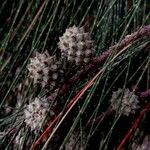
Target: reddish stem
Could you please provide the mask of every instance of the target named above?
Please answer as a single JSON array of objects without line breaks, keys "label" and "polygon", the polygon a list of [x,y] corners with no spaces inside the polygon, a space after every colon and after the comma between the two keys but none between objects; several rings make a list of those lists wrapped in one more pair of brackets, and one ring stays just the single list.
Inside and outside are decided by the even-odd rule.
[{"label": "reddish stem", "polygon": [[42,134],[36,141],[32,146],[32,150],[35,150],[35,148],[40,142],[52,129],[51,129],[56,123],[57,122],[58,122],[63,114],[65,112],[70,108],[75,101],[80,95],[83,91],[85,89],[83,88],[82,90],[78,92],[76,96],[71,100],[64,111],[64,112],[61,112],[50,124],[45,130]]},{"label": "reddish stem", "polygon": [[60,113],[53,121],[53,122],[50,123],[50,124],[45,130],[35,143],[32,145],[32,150],[35,150],[35,148],[45,136],[45,134],[46,136],[48,132],[50,132],[51,127],[55,125],[56,122],[60,119],[61,115]]},{"label": "reddish stem", "polygon": [[146,111],[148,111],[148,110],[150,107],[150,103],[148,103],[144,109],[143,109],[138,117],[134,122],[130,129],[129,129],[127,133],[119,145],[118,144],[117,150],[122,150],[123,147],[127,140],[130,138],[133,131],[134,130],[136,129],[139,123],[143,117]]}]

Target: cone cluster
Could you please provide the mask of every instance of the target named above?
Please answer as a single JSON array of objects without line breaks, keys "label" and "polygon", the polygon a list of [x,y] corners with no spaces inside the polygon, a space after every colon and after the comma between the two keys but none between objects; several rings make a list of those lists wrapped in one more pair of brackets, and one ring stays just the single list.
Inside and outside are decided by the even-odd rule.
[{"label": "cone cluster", "polygon": [[[45,88],[49,90],[53,90],[58,87],[59,87],[60,84],[64,82],[64,77],[65,75],[64,70],[65,70],[62,62],[65,60],[70,63],[71,61],[71,65],[73,63],[78,66],[89,62],[92,57],[93,57],[95,52],[94,49],[94,43],[91,39],[90,33],[86,32],[85,31],[83,27],[79,28],[79,27],[74,26],[67,29],[63,36],[59,38],[60,40],[58,44],[58,45],[61,50],[61,57],[58,61],[55,56],[50,56],[47,51],[43,53],[36,52],[35,57],[31,58],[30,59],[30,63],[27,65],[28,73],[29,78],[33,79],[33,84],[35,85],[39,85],[43,88]],[[30,127],[32,129],[30,130],[35,130],[39,128],[42,124],[42,122],[48,110],[48,102],[46,101],[39,100],[39,98],[37,98],[27,106],[24,112],[25,120],[26,125]]]},{"label": "cone cluster", "polygon": [[134,142],[133,143],[131,149],[132,150],[149,150],[150,148],[150,135],[146,134],[148,135],[145,135],[144,139],[140,142],[142,143],[136,142],[138,143]]},{"label": "cone cluster", "polygon": [[27,67],[27,68],[29,72],[29,76],[32,80],[33,78],[33,83],[36,84],[40,85],[44,88],[49,88],[47,89],[52,90],[55,88],[61,83],[63,83],[64,79],[64,71],[65,69],[62,62],[67,61],[72,64],[74,64],[78,66],[89,62],[92,57],[93,57],[95,53],[93,40],[91,40],[91,37],[89,32],[85,32],[85,29],[82,27],[78,27],[74,26],[67,29],[63,36],[58,39],[60,40],[58,44],[58,45],[61,50],[61,56],[60,60],[56,60],[56,56],[50,56],[46,50],[44,53],[40,53],[36,52],[36,56],[34,58],[30,58],[30,62]]}]

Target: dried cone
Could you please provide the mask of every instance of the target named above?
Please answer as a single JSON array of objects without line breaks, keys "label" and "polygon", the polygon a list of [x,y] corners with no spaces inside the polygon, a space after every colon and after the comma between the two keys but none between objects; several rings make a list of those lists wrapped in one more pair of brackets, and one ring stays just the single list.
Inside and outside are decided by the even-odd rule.
[{"label": "dried cone", "polygon": [[47,51],[41,54],[37,52],[35,57],[30,59],[30,63],[27,67],[27,68],[29,71],[29,77],[33,79],[34,84],[39,84],[43,87],[47,87],[49,90],[53,90],[58,84],[63,82],[64,76],[64,72],[62,68],[62,64],[59,60],[58,62],[55,56],[52,56],[50,57]]},{"label": "dried cone", "polygon": [[113,111],[114,109],[117,113],[128,116],[130,114],[134,114],[139,107],[138,105],[139,101],[138,100],[138,96],[135,95],[134,92],[130,92],[129,89],[124,89],[124,90],[119,88],[117,91],[113,92],[111,100],[110,100]]},{"label": "dried cone", "polygon": [[[48,104],[47,99],[44,98],[40,99],[37,97],[36,97],[33,102],[29,103],[26,107],[24,111],[24,116],[26,125],[29,127],[30,127],[31,130],[36,132],[38,130],[42,127],[44,121],[46,116],[49,111],[49,102]],[[51,109],[49,116],[53,116],[54,114],[54,113]]]},{"label": "dried cone", "polygon": [[62,37],[59,38],[60,41],[59,41],[58,45],[61,50],[61,52],[62,58],[66,58],[69,62],[75,63],[77,65],[81,65],[85,63],[88,63],[93,56],[94,56],[95,52],[94,47],[94,43],[91,39],[90,33],[86,32],[85,31],[83,27],[78,28],[80,27],[73,26],[73,27],[68,28],[65,33],[64,33]]}]

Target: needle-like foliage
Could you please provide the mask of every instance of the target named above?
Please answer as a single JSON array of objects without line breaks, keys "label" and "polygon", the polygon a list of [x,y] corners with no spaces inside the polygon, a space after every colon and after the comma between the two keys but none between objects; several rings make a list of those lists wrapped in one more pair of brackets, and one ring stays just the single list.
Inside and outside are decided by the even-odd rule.
[{"label": "needle-like foliage", "polygon": [[[150,90],[150,4],[149,0],[29,0],[6,0],[0,2],[0,149],[15,150],[27,150],[31,149],[42,150],[60,150],[64,149],[68,150],[89,149],[99,150],[128,149],[135,150],[141,148],[148,148],[150,141],[150,132],[149,128],[150,124],[149,110]],[[131,132],[130,127],[133,127]],[[118,92],[113,92],[119,90]]]}]

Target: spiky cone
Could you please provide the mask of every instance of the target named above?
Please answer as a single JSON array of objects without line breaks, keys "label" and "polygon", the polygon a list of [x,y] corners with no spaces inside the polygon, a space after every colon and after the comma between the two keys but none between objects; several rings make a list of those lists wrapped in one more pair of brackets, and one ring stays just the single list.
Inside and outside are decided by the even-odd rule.
[{"label": "spiky cone", "polygon": [[49,117],[54,115],[54,112],[51,110],[49,111],[50,107],[50,105],[47,100],[48,99],[43,98],[39,99],[41,98],[36,97],[34,100],[27,105],[26,106],[24,112],[24,117],[26,125],[32,130],[30,131],[34,131],[35,133],[39,130],[41,129],[42,125],[46,125],[47,121],[46,123],[45,118],[49,112],[49,114],[48,117],[49,115]]},{"label": "spiky cone", "polygon": [[62,83],[64,79],[64,73],[61,61],[58,61],[56,58],[56,56],[49,56],[48,52],[46,50],[44,53],[40,53],[36,52],[36,56],[34,58],[30,58],[30,64],[28,64],[27,68],[29,72],[29,77],[33,79],[33,83],[36,85],[37,84],[42,86],[44,88],[48,88],[46,89],[53,90],[56,86],[57,88],[58,84]]},{"label": "spiky cone", "polygon": [[95,54],[94,46],[94,42],[95,41],[91,40],[91,36],[89,32],[85,32],[85,31],[84,27],[78,27],[74,26],[67,29],[66,30],[62,37],[59,38],[59,42],[58,45],[61,51],[62,60],[66,58],[70,63],[75,63],[77,66],[82,65],[89,62],[91,59]]},{"label": "spiky cone", "polygon": [[138,105],[139,101],[138,100],[138,96],[135,95],[134,92],[130,92],[129,89],[124,89],[124,90],[119,88],[117,91],[113,92],[111,100],[110,99],[112,109],[116,111],[119,114],[127,116],[131,114],[134,114],[139,107]]}]

